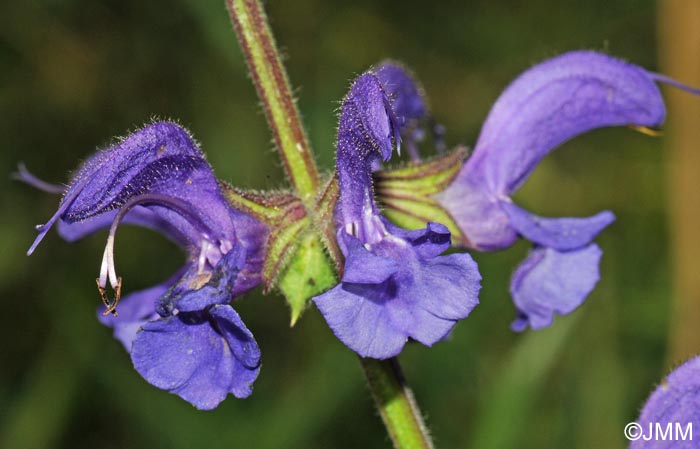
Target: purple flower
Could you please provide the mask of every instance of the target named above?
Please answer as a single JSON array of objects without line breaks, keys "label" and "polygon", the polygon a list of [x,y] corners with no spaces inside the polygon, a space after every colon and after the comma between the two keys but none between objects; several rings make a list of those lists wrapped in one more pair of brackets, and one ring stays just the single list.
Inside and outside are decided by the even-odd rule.
[{"label": "purple flower", "polygon": [[480,278],[476,265],[468,254],[439,255],[450,247],[450,234],[446,227],[437,223],[428,223],[425,229],[410,231],[395,227],[382,217],[375,202],[371,176],[372,166],[390,158],[394,145],[398,146],[400,127],[392,102],[398,102],[398,95],[390,100],[382,81],[375,73],[369,72],[356,79],[344,101],[340,116],[337,142],[337,171],[340,188],[340,196],[336,211],[339,243],[346,259],[341,283],[313,300],[338,338],[361,356],[383,359],[399,354],[409,337],[429,347],[444,338],[459,320],[466,317],[477,304]]},{"label": "purple flower", "polygon": [[433,123],[429,113],[426,97],[421,86],[408,69],[395,62],[388,61],[380,64],[372,71],[380,81],[387,96],[390,100],[397,121],[400,127],[400,136],[412,161],[420,161],[418,143],[424,140],[426,126],[431,127],[435,146],[440,152],[444,149],[443,134],[445,129],[440,125]]},{"label": "purple flower", "polygon": [[[179,395],[200,409],[213,409],[230,393],[240,398],[249,396],[260,369],[260,351],[252,335],[233,308],[228,303],[233,296],[235,280],[245,262],[245,250],[241,245],[237,245],[224,255],[213,269],[204,278],[209,280],[202,286],[203,275],[194,264],[177,282],[156,299],[155,314],[152,301],[150,311],[135,303],[150,298],[135,298],[134,310],[124,322],[114,323],[115,332],[122,332],[122,336],[135,326],[139,326],[131,347],[131,356],[136,370],[153,385]],[[110,318],[103,315],[100,320],[104,323]]]},{"label": "purple flower", "polygon": [[510,290],[519,315],[512,327],[520,331],[528,326],[536,329],[551,325],[554,313],[569,313],[581,304],[598,281],[601,251],[592,239],[615,219],[608,210],[587,218],[542,218],[525,211],[513,203],[510,197],[524,182],[544,156],[567,140],[592,129],[607,126],[655,127],[663,122],[665,115],[664,103],[655,81],[668,81],[637,66],[595,52],[581,51],[568,53],[539,64],[519,76],[503,93],[494,105],[484,124],[473,153],[449,187],[437,196],[438,201],[450,212],[466,239],[465,246],[481,250],[498,250],[509,246],[519,237],[531,240],[535,248],[514,274]]},{"label": "purple flower", "polygon": [[[172,123],[155,123],[131,135],[115,145],[94,155],[79,169],[66,189],[57,212],[46,224],[38,227],[40,233],[28,253],[31,254],[53,224],[58,222],[59,234],[71,241],[103,228],[110,228],[97,283],[100,294],[107,308],[100,318],[103,324],[113,327],[115,335],[130,353],[136,369],[151,384],[179,395],[199,409],[214,409],[229,392],[240,398],[248,396],[260,367],[260,353],[254,338],[229,303],[232,298],[260,283],[263,240],[267,231],[258,221],[232,208],[224,198],[211,168],[187,131]],[[122,278],[116,275],[113,247],[117,228],[121,222],[137,224],[159,231],[183,247],[188,255],[185,265],[167,281],[148,289],[130,294],[120,301]],[[38,181],[21,169],[20,178],[36,185]],[[113,300],[108,293],[108,281],[115,294]]]},{"label": "purple flower", "polygon": [[[640,427],[626,429],[627,436],[631,439],[630,449],[689,449],[697,447],[697,443],[692,441],[700,434],[700,357],[696,357],[681,365],[668,375],[651,395],[644,406],[639,417],[636,422]],[[671,434],[662,439],[658,431],[665,432],[668,428],[672,429]],[[686,438],[675,438],[684,436]]]}]

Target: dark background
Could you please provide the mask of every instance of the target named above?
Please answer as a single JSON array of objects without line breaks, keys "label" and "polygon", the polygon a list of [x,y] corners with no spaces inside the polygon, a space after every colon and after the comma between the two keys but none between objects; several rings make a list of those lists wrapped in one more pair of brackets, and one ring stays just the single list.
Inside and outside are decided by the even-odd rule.
[{"label": "dark background", "polygon": [[[19,160],[46,181],[66,182],[68,172],[97,148],[157,117],[178,119],[200,141],[218,176],[242,187],[279,188],[286,184],[222,0],[112,1],[43,0],[0,4],[0,248],[0,448],[390,448],[354,355],[335,339],[316,310],[311,308],[291,330],[287,307],[278,295],[248,294],[236,306],[262,348],[264,365],[253,395],[244,401],[230,397],[214,412],[198,412],[181,399],[150,386],[132,369],[127,353],[94,318],[99,299],[94,285],[105,241],[104,233],[68,245],[51,232],[32,258],[24,255],[35,236],[34,225],[49,219],[59,199],[8,179]],[[400,357],[439,448],[489,449],[625,448],[622,428],[636,417],[645,398],[668,369],[666,350],[672,296],[664,141],[622,128],[595,131],[568,143],[545,160],[515,199],[543,216],[588,215],[609,207],[619,219],[596,240],[604,250],[601,282],[582,308],[544,331],[513,334],[508,327],[515,313],[508,293],[509,275],[528,250],[524,242],[504,252],[475,255],[485,279],[480,307],[456,328],[452,339],[429,350],[415,344]],[[337,108],[352,78],[386,56],[412,67],[427,91],[435,117],[448,128],[447,143],[472,145],[491,104],[510,80],[537,61],[574,49],[600,49],[657,71],[656,2],[636,0],[543,1],[373,1],[271,0],[266,4],[317,157],[324,170],[332,169]],[[183,254],[166,240],[146,230],[123,227],[117,243],[117,262],[128,292],[166,279],[183,261]]]}]

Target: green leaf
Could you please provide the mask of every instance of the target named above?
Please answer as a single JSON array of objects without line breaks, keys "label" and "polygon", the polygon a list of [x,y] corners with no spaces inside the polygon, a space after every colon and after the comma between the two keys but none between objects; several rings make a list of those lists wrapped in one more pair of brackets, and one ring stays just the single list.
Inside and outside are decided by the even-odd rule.
[{"label": "green leaf", "polygon": [[334,286],[337,282],[336,274],[330,259],[326,253],[323,245],[317,235],[310,232],[303,236],[294,254],[291,258],[284,273],[279,279],[278,286],[291,308],[291,325],[294,325],[304,310],[310,298],[319,294]]}]

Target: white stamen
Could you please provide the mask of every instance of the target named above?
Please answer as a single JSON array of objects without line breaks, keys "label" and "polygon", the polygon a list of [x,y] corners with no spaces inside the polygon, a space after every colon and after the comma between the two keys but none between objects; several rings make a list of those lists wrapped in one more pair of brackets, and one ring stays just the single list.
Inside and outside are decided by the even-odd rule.
[{"label": "white stamen", "polygon": [[100,269],[100,274],[98,278],[98,286],[102,288],[106,288],[106,284],[108,275],[109,268],[108,267],[109,263],[108,258],[107,248],[106,247],[103,253],[103,257]]},{"label": "white stamen", "polygon": [[211,248],[211,244],[207,240],[203,240],[201,247],[200,253],[198,259],[198,273],[202,273],[205,269],[207,261],[207,254],[210,248]]},{"label": "white stamen", "polygon": [[219,249],[222,254],[226,254],[233,249],[233,245],[231,241],[227,240],[222,240],[219,245]]},{"label": "white stamen", "polygon": [[118,282],[116,267],[114,261],[114,233],[110,232],[109,236],[107,238],[107,244],[105,247],[105,251],[102,257],[102,263],[105,267],[100,270],[100,277],[102,277],[102,273],[101,270],[106,270],[109,274],[109,282],[113,289],[116,287],[119,281]]},{"label": "white stamen", "polygon": [[[116,308],[119,302],[121,295],[122,279],[116,276],[114,257],[114,237],[118,224],[121,218],[118,213],[110,227],[110,231],[103,255],[100,271],[100,276],[97,280],[98,291],[106,308],[102,316],[113,314],[116,318],[117,314]],[[107,296],[106,287],[107,279],[109,279],[112,289],[115,295],[113,300]]]},{"label": "white stamen", "polygon": [[116,288],[119,283],[116,273],[114,257],[114,245],[116,226],[113,226],[108,237],[104,252],[100,271],[99,284],[101,287],[105,288],[107,279],[109,279],[112,288]]},{"label": "white stamen", "polygon": [[98,279],[98,285],[103,288],[106,288],[106,283],[108,279],[113,289],[115,289],[122,284],[116,273],[116,269],[114,257],[114,247],[116,231],[121,221],[127,213],[136,203],[132,202],[131,204],[127,203],[115,216],[110,227],[106,245],[103,253],[103,257],[100,270],[100,276]]},{"label": "white stamen", "polygon": [[356,236],[355,225],[355,223],[354,222],[350,222],[345,225],[345,232],[350,235]]}]

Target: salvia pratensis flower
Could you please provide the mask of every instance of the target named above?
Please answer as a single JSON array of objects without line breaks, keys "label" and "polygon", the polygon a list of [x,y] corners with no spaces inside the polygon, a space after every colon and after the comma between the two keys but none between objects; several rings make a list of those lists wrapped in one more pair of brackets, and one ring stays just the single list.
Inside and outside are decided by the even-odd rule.
[{"label": "salvia pratensis flower", "polygon": [[[46,224],[38,227],[40,233],[29,251],[30,255],[50,228],[57,223],[60,235],[71,241],[103,228],[110,228],[97,283],[100,294],[107,308],[100,318],[102,323],[114,328],[115,335],[130,353],[136,370],[151,384],[179,395],[199,409],[214,409],[230,392],[237,397],[248,397],[260,366],[260,353],[254,338],[229,303],[236,296],[259,284],[263,242],[266,231],[258,221],[234,209],[226,202],[211,168],[189,134],[176,124],[163,122],[150,125],[89,158],[76,173],[65,191],[57,211]],[[120,301],[122,279],[116,273],[114,250],[116,232],[121,222],[142,225],[158,231],[183,247],[188,255],[185,265],[167,281],[151,288],[129,294]],[[19,178],[46,190],[59,190],[41,182],[20,168]],[[112,287],[114,299],[108,291]]]},{"label": "salvia pratensis flower", "polygon": [[338,338],[361,356],[382,359],[398,355],[409,338],[429,346],[444,338],[459,320],[466,317],[477,304],[480,278],[476,265],[468,254],[439,255],[450,247],[450,231],[440,223],[428,223],[425,229],[410,231],[396,227],[383,218],[375,202],[371,175],[372,167],[379,162],[388,160],[400,140],[400,126],[405,120],[398,117],[393,105],[398,103],[399,94],[390,99],[385,86],[374,71],[362,75],[354,82],[342,105],[338,130],[336,166],[340,190],[336,213],[338,240],[345,258],[344,272],[340,284],[313,300]]},{"label": "salvia pratensis flower", "polygon": [[[629,449],[692,449],[697,447],[696,439],[700,432],[700,357],[694,357],[673,370],[661,383],[647,400],[636,423],[639,427],[627,428],[628,438],[632,439]],[[660,436],[659,432],[668,432],[667,428],[672,430],[665,438]]]},{"label": "salvia pratensis flower", "polygon": [[657,127],[664,121],[665,106],[655,81],[669,82],[679,87],[683,86],[639,67],[605,55],[588,51],[578,51],[565,54],[536,65],[518,77],[499,97],[485,121],[473,152],[449,187],[436,198],[451,215],[467,240],[462,244],[473,249],[490,251],[509,247],[519,236],[534,243],[534,249],[516,271],[511,281],[511,293],[518,312],[513,328],[520,331],[528,326],[537,329],[550,325],[555,313],[566,314],[578,307],[594,287],[599,278],[600,248],[592,242],[593,238],[614,220],[614,215],[607,210],[586,218],[545,218],[534,215],[513,203],[511,196],[524,182],[544,156],[568,139],[595,128],[610,126]]}]

